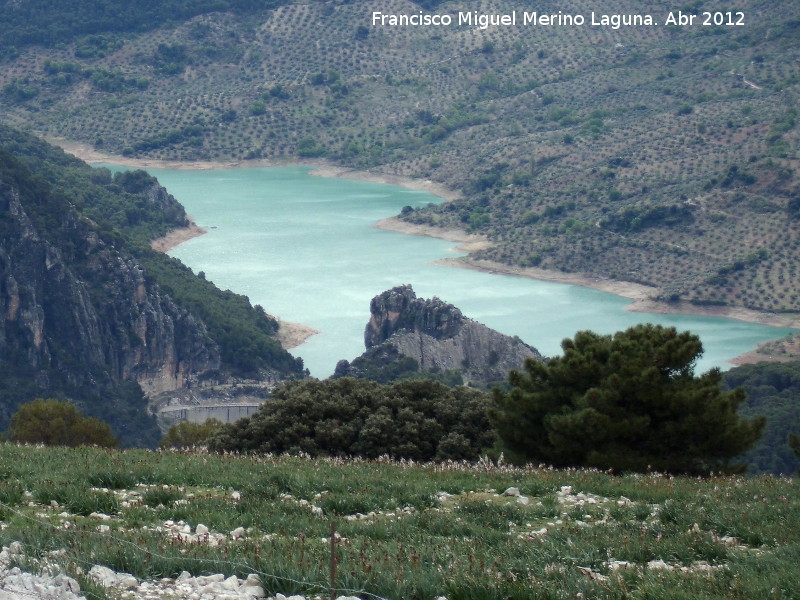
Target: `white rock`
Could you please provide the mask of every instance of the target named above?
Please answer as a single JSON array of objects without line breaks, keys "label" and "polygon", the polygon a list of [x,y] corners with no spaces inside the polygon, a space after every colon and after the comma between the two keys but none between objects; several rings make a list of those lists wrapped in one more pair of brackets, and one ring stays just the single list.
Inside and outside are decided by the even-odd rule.
[{"label": "white rock", "polygon": [[198,524],[196,527],[195,531],[196,535],[201,536],[208,535],[209,531],[208,527],[203,524]]},{"label": "white rock", "polygon": [[7,547],[7,551],[10,556],[20,555],[24,554],[24,548],[22,544],[18,541],[14,541]]},{"label": "white rock", "polygon": [[530,501],[528,497],[520,495],[517,499],[517,503],[524,505],[528,505]]},{"label": "white rock", "polygon": [[231,494],[231,499],[235,501],[237,501],[241,499],[241,493],[237,491],[233,491]]},{"label": "white rock", "polygon": [[88,576],[96,581],[100,585],[104,587],[112,587],[116,584],[117,576],[113,570],[107,567],[100,565],[94,565],[89,571]]},{"label": "white rock", "polygon": [[516,487],[509,487],[504,491],[502,495],[504,496],[511,497],[518,497],[521,495],[520,490]]},{"label": "white rock", "polygon": [[122,589],[135,589],[139,583],[135,577],[127,573],[116,573],[109,568],[101,565],[95,565],[90,570],[88,575],[103,587],[112,587]]},{"label": "white rock", "polygon": [[647,563],[647,568],[655,570],[673,570],[673,567],[661,559],[653,560]]},{"label": "white rock", "polygon": [[237,591],[240,586],[240,582],[236,576],[232,575],[226,579],[221,583],[221,588],[226,590]]},{"label": "white rock", "polygon": [[599,581],[603,582],[608,580],[608,577],[603,575],[598,572],[591,569],[592,568],[579,566],[577,568],[580,573],[586,577],[591,580]]},{"label": "white rock", "polygon": [[118,573],[117,576],[117,582],[115,587],[122,589],[136,589],[139,584],[137,578],[130,574],[126,573]]},{"label": "white rock", "polygon": [[230,532],[230,537],[235,540],[238,539],[244,538],[246,534],[245,528],[243,527],[239,527]]},{"label": "white rock", "polygon": [[78,582],[74,579],[64,574],[60,574],[55,577],[54,582],[57,587],[63,590],[76,594],[80,594],[80,587]]}]

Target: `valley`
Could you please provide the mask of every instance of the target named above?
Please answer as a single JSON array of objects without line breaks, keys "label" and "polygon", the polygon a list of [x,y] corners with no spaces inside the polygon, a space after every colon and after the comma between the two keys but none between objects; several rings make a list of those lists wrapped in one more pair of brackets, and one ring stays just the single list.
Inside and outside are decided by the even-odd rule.
[{"label": "valley", "polygon": [[461,0],[34,0],[4,2],[0,32],[0,600],[323,600],[485,600],[563,598],[743,600],[798,597],[800,551],[800,402],[800,4],[793,0],[741,0],[733,6],[707,1]]},{"label": "valley", "polygon": [[[409,222],[477,233],[493,242],[472,257],[514,267],[530,267],[654,286],[660,300],[697,306],[722,306],[781,313],[798,312],[796,257],[799,241],[796,214],[798,129],[796,125],[798,8],[795,3],[748,0],[735,8],[746,16],[743,26],[676,25],[601,27],[556,23],[546,26],[446,26],[395,27],[371,23],[374,1],[323,3],[270,2],[261,9],[233,1],[220,12],[198,11],[166,26],[127,31],[118,25],[90,34],[77,31],[48,48],[22,43],[5,54],[0,103],[5,120],[51,136],[61,136],[100,150],[137,159],[236,163],[321,161],[382,176],[430,180],[459,193],[459,201],[437,207],[423,207],[401,216]],[[458,2],[400,2],[392,14],[455,14],[465,9]],[[523,1],[491,0],[469,7],[482,15],[531,11]],[[583,0],[573,0],[558,7],[564,15],[589,15],[598,8]],[[677,7],[657,0],[644,11],[661,21]],[[604,9],[607,15],[637,14],[637,4],[621,1]],[[681,14],[702,16],[707,7],[690,2]]]}]

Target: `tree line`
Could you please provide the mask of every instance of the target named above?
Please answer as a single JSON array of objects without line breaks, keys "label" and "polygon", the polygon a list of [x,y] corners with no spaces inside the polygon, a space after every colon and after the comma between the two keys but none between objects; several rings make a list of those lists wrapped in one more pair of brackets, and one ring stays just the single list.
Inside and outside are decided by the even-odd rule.
[{"label": "tree line", "polygon": [[[491,394],[463,386],[449,387],[433,380],[407,380],[385,384],[349,377],[321,381],[314,379],[289,382],[279,386],[256,414],[228,425],[215,420],[204,424],[181,423],[170,429],[160,446],[184,448],[202,444],[216,452],[301,453],[313,456],[388,457],[423,461],[474,460],[487,453],[496,457],[502,451],[513,462],[537,462],[558,467],[586,467],[618,472],[655,472],[700,475],[744,472],[743,458],[763,433],[766,420],[763,416],[744,417],[738,413],[746,398],[743,388],[726,389],[718,368],[696,376],[694,366],[703,349],[698,336],[669,327],[645,324],[608,336],[584,330],[562,343],[563,355],[544,361],[528,360],[521,371],[511,371],[506,388],[495,387]],[[19,431],[48,431],[45,426],[25,427],[19,425],[32,417],[15,416],[10,438],[20,440]],[[790,431],[789,440],[796,453],[800,452],[800,441]],[[39,412],[52,406],[36,402]]]}]

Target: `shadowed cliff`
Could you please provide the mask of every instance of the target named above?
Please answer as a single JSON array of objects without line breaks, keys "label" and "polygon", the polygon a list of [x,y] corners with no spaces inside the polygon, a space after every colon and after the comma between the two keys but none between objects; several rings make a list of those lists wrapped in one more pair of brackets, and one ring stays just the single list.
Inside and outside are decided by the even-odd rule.
[{"label": "shadowed cliff", "polygon": [[240,295],[218,290],[213,284],[196,277],[177,261],[147,248],[146,241],[170,228],[187,224],[183,208],[155,179],[142,172],[116,174],[94,169],[27,135],[0,127],[0,431],[20,403],[47,396],[69,398],[89,414],[109,421],[124,444],[151,444],[159,437],[144,396],[237,378],[273,381],[302,376],[302,364],[282,349],[274,337],[278,324]]}]

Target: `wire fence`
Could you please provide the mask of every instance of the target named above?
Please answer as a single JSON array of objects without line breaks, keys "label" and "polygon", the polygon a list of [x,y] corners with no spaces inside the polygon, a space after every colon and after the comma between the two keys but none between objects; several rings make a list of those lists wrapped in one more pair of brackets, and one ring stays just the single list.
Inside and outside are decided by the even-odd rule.
[{"label": "wire fence", "polygon": [[[352,595],[377,600],[389,600],[381,596],[359,589],[340,588],[336,585],[337,549],[337,536],[335,522],[331,521],[329,542],[330,552],[328,559],[329,582],[302,580],[262,570],[249,563],[236,560],[193,558],[194,562],[211,566],[216,570],[245,571],[259,576],[262,582],[268,581],[284,583],[302,587],[312,593],[327,595],[333,600],[340,594]],[[69,546],[79,547],[79,544],[72,544],[58,549],[29,543],[22,544],[24,552],[22,561],[15,555],[13,562],[23,570],[33,573],[37,570],[46,572],[55,563],[60,566],[65,574],[79,576],[86,582],[85,574],[96,564],[79,553],[70,551]],[[0,502],[0,508],[19,517],[67,537],[73,536],[76,541],[80,537],[90,535],[119,546],[133,549],[149,559],[162,559],[167,561],[176,557],[160,553],[112,533],[88,529],[73,532],[64,529],[44,519],[38,518],[7,504]],[[106,600],[106,597],[90,590],[81,589],[81,593],[92,600]],[[42,597],[35,593],[15,589],[14,594],[38,598]],[[37,557],[50,557],[44,560]]]}]

